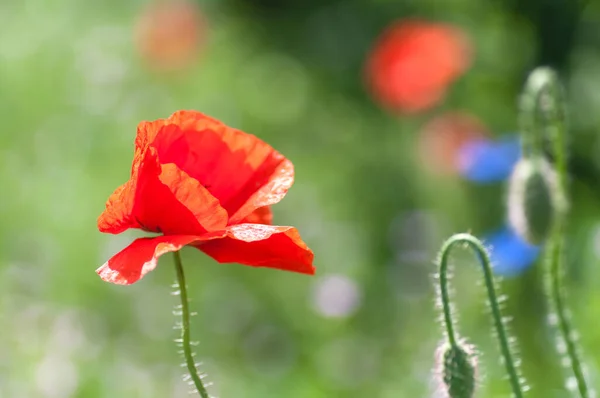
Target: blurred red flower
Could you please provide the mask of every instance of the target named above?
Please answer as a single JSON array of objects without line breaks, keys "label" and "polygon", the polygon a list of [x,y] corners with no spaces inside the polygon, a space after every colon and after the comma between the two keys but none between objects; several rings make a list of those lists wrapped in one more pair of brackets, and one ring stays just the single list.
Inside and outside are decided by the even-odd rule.
[{"label": "blurred red flower", "polygon": [[314,275],[313,253],[301,239],[297,229],[287,226],[270,226],[272,216],[269,206],[280,201],[294,182],[293,164],[267,144],[254,136],[229,127],[218,121],[196,111],[178,111],[168,118],[139,124],[135,141],[135,151],[130,180],[115,191],[108,199],[105,210],[98,219],[98,227],[101,232],[117,234],[133,227],[150,232],[162,233],[162,236],[137,239],[99,268],[97,272],[103,280],[118,284],[132,284],[156,267],[158,258],[165,253],[176,251],[187,245],[195,247],[222,263],[234,262],[259,267],[268,267]]},{"label": "blurred red flower", "polygon": [[425,124],[420,132],[418,142],[418,153],[420,161],[427,170],[437,175],[451,175],[460,173],[460,157],[461,151],[465,145],[489,137],[489,132],[486,126],[475,116],[465,112],[455,111],[441,114],[435,117]]},{"label": "blurred red flower", "polygon": [[386,107],[404,113],[412,113],[428,109],[443,100],[447,86],[460,76],[471,65],[471,45],[465,34],[454,26],[438,23],[415,20],[407,20],[394,23],[381,35],[368,58],[365,71],[369,88],[376,100]]},{"label": "blurred red flower", "polygon": [[135,34],[137,48],[142,57],[154,68],[162,70],[175,70],[183,68],[190,64],[197,55],[204,41],[206,29],[204,19],[197,4],[184,0],[164,1],[160,0],[151,3],[145,8],[139,17],[135,29]]}]

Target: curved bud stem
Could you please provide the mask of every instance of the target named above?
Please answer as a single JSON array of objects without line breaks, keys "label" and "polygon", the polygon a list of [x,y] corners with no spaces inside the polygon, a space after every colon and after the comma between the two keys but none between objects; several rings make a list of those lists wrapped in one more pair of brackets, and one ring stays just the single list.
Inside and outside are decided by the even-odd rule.
[{"label": "curved bud stem", "polygon": [[451,301],[449,293],[448,272],[449,257],[452,248],[457,244],[465,244],[474,250],[482,267],[492,317],[505,367],[508,375],[510,384],[515,398],[523,398],[523,393],[521,381],[510,347],[510,344],[507,331],[501,314],[500,307],[496,294],[490,258],[482,243],[475,237],[469,234],[463,233],[454,235],[447,240],[442,247],[439,259],[439,274],[441,299],[444,318],[444,322],[449,342],[452,346],[456,345],[457,340],[454,329],[454,324],[452,318],[452,314]]},{"label": "curved bud stem", "polygon": [[588,398],[591,392],[586,381],[581,360],[574,337],[573,327],[570,322],[566,306],[565,293],[562,285],[564,252],[564,240],[566,227],[568,206],[566,150],[566,120],[563,89],[560,84],[557,74],[549,67],[539,67],[532,72],[527,81],[521,101],[521,112],[523,148],[524,157],[533,154],[541,154],[544,139],[550,140],[552,154],[557,177],[557,181],[554,187],[558,203],[554,210],[554,218],[551,232],[545,251],[545,256],[547,263],[546,276],[547,290],[549,294],[550,303],[556,315],[558,330],[566,346],[566,353],[576,381],[579,394],[582,398]]},{"label": "curved bud stem", "polygon": [[186,365],[192,381],[198,392],[202,398],[210,398],[201,378],[198,374],[192,351],[190,337],[190,313],[188,303],[187,289],[184,272],[179,251],[174,251],[174,260],[177,277],[177,282],[179,289],[179,295],[181,299],[181,314],[182,318],[181,327],[181,342]]},{"label": "curved bud stem", "polygon": [[520,125],[523,153],[523,157],[529,158],[533,155],[543,155],[544,143],[546,139],[551,142],[555,168],[558,175],[558,189],[563,199],[566,200],[566,179],[567,175],[565,141],[566,134],[565,129],[565,113],[562,87],[554,70],[548,67],[538,67],[528,76],[520,101]]},{"label": "curved bud stem", "polygon": [[555,72],[547,74],[547,79],[541,88],[538,96],[540,109],[544,117],[544,132],[546,137],[551,141],[555,167],[558,175],[558,190],[565,201],[567,198],[567,189],[566,185],[567,181],[566,136],[566,112],[564,104],[564,93],[557,76]]},{"label": "curved bud stem", "polygon": [[530,74],[527,80],[522,94],[520,100],[520,130],[522,139],[523,157],[528,158],[534,155],[539,155],[543,154],[544,136],[543,124],[540,120],[542,116],[541,110],[548,96],[543,95],[547,90],[549,85],[553,86],[556,79],[555,73],[552,69],[545,67],[539,67]]}]

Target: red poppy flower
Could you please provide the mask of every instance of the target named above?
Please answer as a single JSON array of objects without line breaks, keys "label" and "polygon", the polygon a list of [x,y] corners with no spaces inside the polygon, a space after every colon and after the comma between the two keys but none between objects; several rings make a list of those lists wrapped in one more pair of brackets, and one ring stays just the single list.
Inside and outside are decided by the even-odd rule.
[{"label": "red poppy flower", "polygon": [[168,252],[176,251],[187,245],[195,247],[222,263],[234,262],[259,267],[268,267],[314,275],[313,253],[301,239],[294,227],[269,225],[272,217],[269,206],[280,201],[293,183],[294,171],[292,163],[267,144],[254,136],[229,127],[218,121],[196,111],[178,111],[168,118],[139,124],[135,141],[135,151],[130,180],[115,191],[108,199],[105,210],[98,219],[98,227],[101,232],[118,234],[132,227],[163,235],[138,239],[99,268],[97,272],[103,280],[119,284],[132,284],[155,268],[159,257]]},{"label": "red poppy flower", "polygon": [[447,86],[465,71],[471,63],[471,48],[466,36],[457,28],[449,25],[415,20],[396,22],[381,35],[368,58],[365,72],[369,87],[374,97],[383,105],[391,109],[407,113],[417,112],[431,107],[443,99]]}]

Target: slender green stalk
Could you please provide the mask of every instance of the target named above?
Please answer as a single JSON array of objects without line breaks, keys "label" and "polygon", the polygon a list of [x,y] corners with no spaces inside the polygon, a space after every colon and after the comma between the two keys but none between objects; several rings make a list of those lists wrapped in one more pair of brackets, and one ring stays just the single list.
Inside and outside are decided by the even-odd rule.
[{"label": "slender green stalk", "polygon": [[187,289],[184,272],[180,255],[178,251],[174,251],[174,261],[177,277],[177,283],[179,287],[179,293],[181,300],[181,314],[182,318],[181,327],[181,340],[183,353],[188,371],[197,390],[202,398],[210,398],[206,389],[197,370],[192,351],[190,337],[190,314],[188,302]]},{"label": "slender green stalk", "polygon": [[454,328],[454,324],[452,316],[452,302],[450,297],[449,288],[448,266],[447,255],[444,258],[444,254],[448,252],[448,251],[445,245],[441,253],[440,262],[439,277],[441,301],[442,302],[443,318],[446,331],[446,335],[449,344],[453,347],[457,345],[457,340]]},{"label": "slender green stalk", "polygon": [[576,381],[579,394],[582,398],[588,398],[592,395],[586,379],[574,335],[574,329],[569,319],[564,290],[562,283],[564,255],[564,243],[567,220],[568,203],[566,147],[565,142],[566,134],[564,101],[562,97],[562,88],[559,83],[556,73],[552,69],[542,67],[537,69],[531,74],[525,87],[524,100],[522,104],[522,133],[524,152],[529,151],[539,153],[543,152],[543,138],[550,139],[554,160],[554,165],[557,175],[557,185],[553,187],[559,200],[559,205],[554,210],[554,220],[551,233],[545,249],[545,258],[547,263],[546,274],[546,280],[550,303],[556,315],[557,327],[566,347],[566,353]]},{"label": "slender green stalk", "polygon": [[568,201],[567,186],[567,172],[565,142],[565,118],[562,99],[556,76],[546,84],[549,100],[547,112],[547,132],[551,138],[553,145],[553,150],[558,180],[557,185],[558,195],[565,203],[564,208],[557,209],[555,217],[555,223],[547,250],[547,260],[549,264],[549,281],[550,295],[558,320],[558,327],[565,342],[567,352],[576,381],[579,393],[582,398],[589,398],[590,394],[576,343],[574,339],[573,327],[570,322],[566,306],[565,293],[562,285],[564,253],[564,239],[567,221],[566,214],[566,209]]},{"label": "slender green stalk", "polygon": [[515,398],[521,398],[524,396],[520,377],[511,351],[509,338],[504,323],[495,289],[493,275],[490,258],[482,243],[476,238],[469,234],[463,233],[454,235],[447,240],[442,247],[439,262],[439,271],[441,299],[444,317],[444,322],[449,342],[452,346],[456,345],[456,339],[452,317],[451,299],[449,295],[448,270],[450,251],[457,244],[466,244],[475,251],[483,270],[485,283],[494,326],[495,327],[501,353],[512,390]]},{"label": "slender green stalk", "polygon": [[566,351],[577,385],[577,389],[581,398],[590,398],[592,395],[587,383],[581,360],[579,356],[577,344],[574,337],[573,328],[570,322],[566,305],[564,290],[562,286],[562,275],[561,260],[563,253],[563,247],[564,243],[561,230],[556,228],[557,231],[551,240],[548,247],[549,275],[549,285],[553,307],[556,314],[557,324],[561,336],[564,340]]}]

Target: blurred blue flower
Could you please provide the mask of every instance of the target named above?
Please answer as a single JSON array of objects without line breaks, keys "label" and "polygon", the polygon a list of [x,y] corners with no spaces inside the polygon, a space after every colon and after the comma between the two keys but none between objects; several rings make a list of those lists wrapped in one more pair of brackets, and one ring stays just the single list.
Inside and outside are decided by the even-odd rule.
[{"label": "blurred blue flower", "polygon": [[[500,139],[496,141],[481,139],[471,141],[462,146],[459,153],[459,170],[465,179],[481,184],[488,183],[500,182],[508,178],[521,155],[519,136],[515,134]],[[495,273],[508,277],[518,275],[528,268],[538,257],[541,249],[526,242],[514,232],[510,226],[505,226],[500,229],[484,237],[484,241],[491,250],[491,259],[493,263]]]},{"label": "blurred blue flower", "polygon": [[461,175],[467,179],[474,182],[481,183],[498,182],[508,178],[515,164],[521,156],[520,144],[518,135],[512,135],[496,141],[481,139],[471,141],[462,146],[459,152],[458,162]]},{"label": "blurred blue flower", "polygon": [[484,237],[483,241],[490,250],[490,254],[493,265],[494,272],[500,275],[509,277],[518,275],[527,269],[538,257],[541,249],[539,246],[532,245],[526,242],[517,235],[509,226],[505,226],[495,232]]}]

